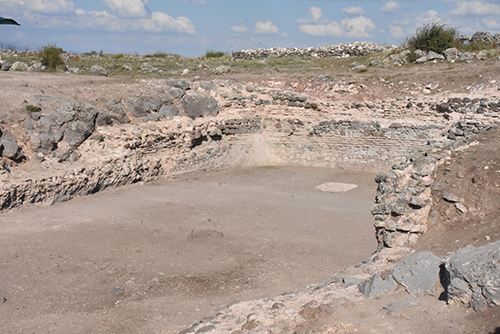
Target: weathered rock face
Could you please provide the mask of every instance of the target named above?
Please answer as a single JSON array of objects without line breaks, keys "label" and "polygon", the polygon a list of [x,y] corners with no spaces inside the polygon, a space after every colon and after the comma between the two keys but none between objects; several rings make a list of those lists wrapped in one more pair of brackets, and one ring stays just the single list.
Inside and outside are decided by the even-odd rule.
[{"label": "weathered rock face", "polygon": [[468,304],[476,310],[484,310],[488,306],[492,307],[500,305],[500,240],[481,247],[476,247],[469,245],[461,249],[446,259],[445,266],[448,284],[447,288],[448,298]]},{"label": "weathered rock face", "polygon": [[[60,161],[64,161],[68,159],[75,149],[91,135],[95,128],[95,122],[97,115],[97,110],[88,107],[80,103],[75,102],[62,107],[52,113],[41,115],[32,114],[32,117],[38,118],[35,121],[28,124],[29,128],[33,128],[33,132],[30,136],[30,144],[35,151],[42,154],[52,154],[52,157]],[[74,160],[79,159],[75,155]]]},{"label": "weathered rock face", "polygon": [[412,255],[406,258],[393,269],[393,276],[397,282],[405,287],[408,293],[413,294],[420,292],[430,292],[435,290],[435,286],[439,279],[439,267],[442,261],[442,260],[430,252],[428,251],[424,251]]},{"label": "weathered rock face", "polygon": [[216,116],[219,111],[218,103],[213,97],[205,95],[190,91],[188,91],[184,96],[181,101],[184,113],[189,117],[193,119],[195,118],[207,116]]}]

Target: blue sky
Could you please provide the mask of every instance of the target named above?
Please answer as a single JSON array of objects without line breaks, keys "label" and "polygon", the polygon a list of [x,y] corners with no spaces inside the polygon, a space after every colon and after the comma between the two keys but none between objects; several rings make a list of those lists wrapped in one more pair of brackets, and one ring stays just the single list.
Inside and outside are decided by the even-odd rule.
[{"label": "blue sky", "polygon": [[193,57],[203,55],[208,49],[227,52],[251,48],[320,46],[359,41],[369,41],[399,45],[405,36],[424,24],[434,21],[441,21],[459,29],[460,33],[471,36],[475,31],[486,30],[495,33],[500,32],[500,0],[461,1],[453,0],[422,1],[400,0],[368,0],[362,1],[320,0],[115,0],[0,0],[0,16],[14,18],[21,27],[0,25],[0,43],[7,45],[11,44],[22,50],[26,47],[36,49],[42,46],[55,43],[67,51],[82,52],[102,50],[106,53],[134,53],[145,54],[159,51]]}]

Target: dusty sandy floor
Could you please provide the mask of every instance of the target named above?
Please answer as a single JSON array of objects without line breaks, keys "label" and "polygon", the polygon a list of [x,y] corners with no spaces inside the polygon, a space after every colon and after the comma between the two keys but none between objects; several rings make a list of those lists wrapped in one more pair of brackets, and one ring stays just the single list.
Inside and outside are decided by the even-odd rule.
[{"label": "dusty sandy floor", "polygon": [[[2,333],[172,333],[182,329],[234,301],[269,296],[304,287],[308,283],[325,280],[346,266],[364,260],[377,248],[369,209],[376,191],[373,174],[361,174],[323,169],[274,167],[224,171],[190,176],[186,178],[143,185],[137,184],[50,206],[35,206],[4,213],[0,216],[0,248],[1,260],[0,295],[7,299],[0,307]],[[360,186],[346,193],[328,193],[315,190],[316,186],[329,181],[352,183]]]}]

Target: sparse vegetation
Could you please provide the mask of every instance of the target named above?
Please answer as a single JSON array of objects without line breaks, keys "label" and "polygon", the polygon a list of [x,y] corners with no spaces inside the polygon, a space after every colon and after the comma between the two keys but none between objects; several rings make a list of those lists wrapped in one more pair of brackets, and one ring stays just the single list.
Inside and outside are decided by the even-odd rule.
[{"label": "sparse vegetation", "polygon": [[27,110],[25,111],[32,112],[37,112],[41,110],[42,109],[38,106],[34,105],[26,105],[25,109]]},{"label": "sparse vegetation", "polygon": [[64,61],[61,55],[64,52],[63,49],[58,47],[54,44],[55,45],[49,45],[42,47],[39,53],[39,56],[43,65],[46,66],[49,70],[54,71],[58,68],[64,65]]},{"label": "sparse vegetation", "polygon": [[413,61],[416,59],[410,59],[415,57],[414,50],[432,51],[440,54],[447,49],[455,46],[458,35],[458,30],[443,23],[434,22],[425,25],[416,30],[414,34],[405,38],[403,45],[411,51],[409,60]]},{"label": "sparse vegetation", "polygon": [[221,51],[219,51],[207,50],[205,56],[203,57],[207,59],[216,58],[221,58],[225,56],[225,53]]}]

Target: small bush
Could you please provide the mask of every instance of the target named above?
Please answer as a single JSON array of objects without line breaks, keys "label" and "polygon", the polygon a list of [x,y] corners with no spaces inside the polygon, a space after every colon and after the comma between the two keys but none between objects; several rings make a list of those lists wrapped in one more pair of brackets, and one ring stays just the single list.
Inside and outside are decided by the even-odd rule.
[{"label": "small bush", "polygon": [[48,68],[49,70],[54,71],[59,67],[64,65],[64,61],[61,55],[64,52],[62,48],[59,48],[55,45],[49,45],[41,48],[39,55],[41,59],[42,64]]},{"label": "small bush", "polygon": [[41,111],[41,108],[39,106],[31,105],[26,105],[25,109],[27,110],[25,111],[32,112],[36,112]]},{"label": "small bush", "polygon": [[220,58],[225,56],[225,53],[220,51],[207,50],[205,56],[203,56],[207,59],[214,58]]},{"label": "small bush", "polygon": [[447,49],[455,46],[455,41],[458,36],[458,30],[445,24],[434,22],[425,25],[416,30],[416,32],[411,36],[407,37],[403,43],[411,52],[410,56],[413,56],[415,50],[432,51],[440,54]]}]

